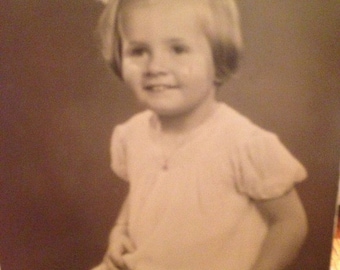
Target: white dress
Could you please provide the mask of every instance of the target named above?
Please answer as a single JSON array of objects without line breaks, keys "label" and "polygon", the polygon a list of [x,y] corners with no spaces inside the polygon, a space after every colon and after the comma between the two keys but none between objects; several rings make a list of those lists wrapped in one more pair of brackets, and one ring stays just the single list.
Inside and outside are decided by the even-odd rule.
[{"label": "white dress", "polygon": [[187,140],[168,157],[166,161],[161,149],[157,143],[158,129],[157,117],[149,110],[138,114],[125,123],[116,127],[113,134],[111,148],[113,170],[116,174],[130,183],[130,194],[128,228],[129,234],[136,246],[136,252],[124,255],[130,270],[248,270],[256,259],[268,228],[252,201],[280,197],[297,183],[306,178],[306,170],[288,151],[274,134],[260,128],[234,110],[220,102],[218,109],[211,117],[192,132]]}]

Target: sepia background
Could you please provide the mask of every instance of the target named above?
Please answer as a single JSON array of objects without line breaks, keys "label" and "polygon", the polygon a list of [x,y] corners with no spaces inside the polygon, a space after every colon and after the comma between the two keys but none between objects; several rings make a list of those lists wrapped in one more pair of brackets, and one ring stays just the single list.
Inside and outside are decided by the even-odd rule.
[{"label": "sepia background", "polygon": [[[125,120],[139,109],[131,94],[108,69],[100,56],[93,34],[96,20],[102,8],[100,3],[89,0],[26,0],[26,1],[0,1],[0,144],[0,262],[3,270],[87,269],[99,262],[105,250],[107,235],[127,190],[127,186],[112,176],[109,166],[108,143],[113,126]],[[298,259],[289,269],[295,270],[308,269],[328,270],[331,251],[332,235],[338,178],[340,143],[340,91],[339,86],[340,52],[339,32],[340,28],[340,5],[338,0],[309,0],[261,1],[239,0],[239,4],[244,32],[245,46],[239,72],[219,94],[219,99],[224,100],[263,127],[277,133],[288,148],[306,166],[309,173],[309,179],[297,187],[305,207],[310,221],[310,233]]]}]

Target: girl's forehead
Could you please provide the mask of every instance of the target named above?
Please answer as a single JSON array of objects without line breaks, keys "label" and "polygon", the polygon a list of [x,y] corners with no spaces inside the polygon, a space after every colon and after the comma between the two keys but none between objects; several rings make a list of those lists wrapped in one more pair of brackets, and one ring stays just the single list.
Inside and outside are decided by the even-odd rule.
[{"label": "girl's forehead", "polygon": [[[143,40],[147,39],[150,40],[172,40],[182,38],[191,38],[189,39],[201,38],[201,34],[204,33],[201,21],[196,8],[194,8],[187,2],[200,2],[200,0],[174,0],[127,0],[132,3],[137,1],[136,6],[129,6],[133,9],[123,9],[119,16],[118,24],[119,30],[119,34],[126,39]],[[141,4],[141,2],[148,3],[152,3],[150,7],[149,4]],[[173,6],[169,3],[179,3]]]},{"label": "girl's forehead", "polygon": [[191,18],[195,23],[198,17],[201,17],[202,13],[206,14],[211,12],[206,12],[208,7],[207,5],[201,5],[207,1],[203,0],[126,0],[121,2],[118,13],[118,18],[119,23],[124,25],[125,23],[137,20],[141,20],[143,22],[155,21],[161,22],[168,23],[175,18],[181,21],[185,18]]},{"label": "girl's forehead", "polygon": [[123,24],[127,20],[133,20],[134,15],[136,15],[135,11],[140,14],[144,14],[145,19],[153,19],[154,16],[158,17],[161,16],[165,19],[176,14],[176,16],[181,16],[194,18],[211,17],[211,8],[209,4],[208,5],[209,0],[123,0],[119,8],[118,13],[118,21]]},{"label": "girl's forehead", "polygon": [[163,8],[166,8],[174,5],[179,7],[185,5],[185,6],[190,5],[195,5],[200,4],[200,5],[204,2],[208,2],[204,0],[126,0],[121,2],[121,7],[122,9],[131,8],[145,7],[159,6]]}]

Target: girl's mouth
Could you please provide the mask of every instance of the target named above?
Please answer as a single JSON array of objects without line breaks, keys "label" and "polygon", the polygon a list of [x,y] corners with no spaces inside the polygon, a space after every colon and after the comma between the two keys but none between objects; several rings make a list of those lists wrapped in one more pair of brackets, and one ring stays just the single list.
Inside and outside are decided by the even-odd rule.
[{"label": "girl's mouth", "polygon": [[160,92],[173,89],[178,87],[171,85],[156,84],[154,85],[146,85],[144,88],[145,90],[153,92]]}]

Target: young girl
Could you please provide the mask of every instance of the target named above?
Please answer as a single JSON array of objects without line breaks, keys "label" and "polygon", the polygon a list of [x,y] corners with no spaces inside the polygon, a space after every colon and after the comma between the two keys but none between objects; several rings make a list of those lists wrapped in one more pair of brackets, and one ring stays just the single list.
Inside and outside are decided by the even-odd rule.
[{"label": "young girl", "polygon": [[112,168],[117,175],[129,182],[130,190],[110,237],[108,250],[101,265],[95,269],[165,270],[282,270],[293,260],[302,244],[307,230],[306,215],[294,186],[306,177],[306,170],[288,151],[274,134],[262,129],[225,104],[216,101],[215,92],[236,69],[239,51],[242,43],[235,3],[231,0],[122,0],[109,2],[100,21],[104,55],[120,78],[129,86],[146,109],[115,128],[111,142]]}]

